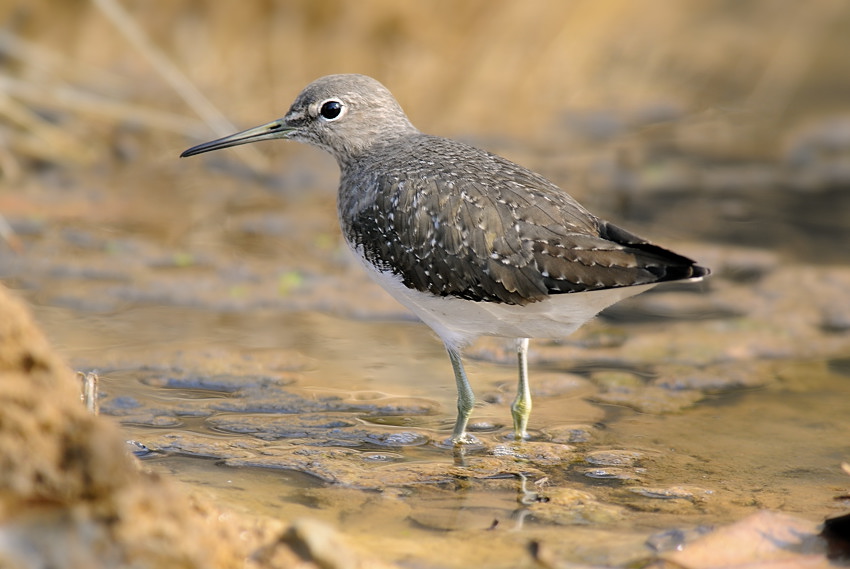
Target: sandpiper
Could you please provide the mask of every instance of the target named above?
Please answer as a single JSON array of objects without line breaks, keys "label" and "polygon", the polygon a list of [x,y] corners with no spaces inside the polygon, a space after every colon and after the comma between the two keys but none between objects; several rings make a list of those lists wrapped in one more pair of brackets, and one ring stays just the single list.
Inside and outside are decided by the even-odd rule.
[{"label": "sandpiper", "polygon": [[460,357],[463,347],[482,335],[516,338],[519,370],[517,395],[511,406],[515,438],[525,439],[532,405],[527,369],[528,338],[566,337],[607,306],[667,281],[699,281],[710,272],[690,259],[649,242],[591,214],[564,191],[540,175],[499,156],[457,141],[423,133],[414,127],[388,89],[374,79],[363,75],[345,74],[322,77],[304,88],[283,118],[188,149],[181,157],[268,139],[296,140],[324,149],[336,158],[341,174],[338,196],[338,214],[345,241],[375,280],[437,333],[448,352],[456,381],[458,414],[450,440],[456,445],[474,441],[466,430],[475,400]]}]

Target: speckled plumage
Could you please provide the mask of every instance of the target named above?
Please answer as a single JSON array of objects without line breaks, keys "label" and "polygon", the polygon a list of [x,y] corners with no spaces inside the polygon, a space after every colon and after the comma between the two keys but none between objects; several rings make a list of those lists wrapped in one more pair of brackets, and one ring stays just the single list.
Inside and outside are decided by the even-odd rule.
[{"label": "speckled plumage", "polygon": [[519,393],[512,407],[516,437],[524,438],[531,402],[525,371],[527,338],[567,335],[606,306],[664,281],[699,280],[709,272],[687,258],[653,244],[591,214],[566,193],[540,175],[496,155],[456,141],[421,133],[412,125],[389,91],[374,79],[360,75],[334,75],[319,79],[305,88],[283,118],[240,133],[191,148],[183,156],[266,139],[282,138],[308,143],[332,153],[341,170],[338,204],[340,222],[347,242],[376,280],[438,333],[447,347],[458,386],[458,417],[451,439],[456,443],[469,441],[466,428],[474,399],[461,363],[460,348],[482,334],[517,337],[520,369]]},{"label": "speckled plumage", "polygon": [[694,277],[700,272],[690,260],[649,243],[590,214],[571,197],[539,175],[495,155],[452,140],[416,133],[373,147],[355,163],[343,165],[339,197],[340,219],[347,240],[379,269],[400,275],[406,286],[419,291],[477,301],[519,304],[541,301],[552,295]]}]

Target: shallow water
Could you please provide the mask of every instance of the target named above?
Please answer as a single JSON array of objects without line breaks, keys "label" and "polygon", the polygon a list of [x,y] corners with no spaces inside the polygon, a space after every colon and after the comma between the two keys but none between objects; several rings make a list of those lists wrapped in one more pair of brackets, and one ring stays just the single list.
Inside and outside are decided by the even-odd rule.
[{"label": "shallow water", "polygon": [[[703,285],[663,287],[620,304],[561,342],[532,341],[530,361],[534,405],[530,443],[511,443],[509,405],[516,380],[512,342],[483,338],[467,352],[467,369],[478,397],[472,427],[481,444],[459,455],[443,445],[453,426],[455,392],[447,356],[434,336],[369,281],[340,245],[333,203],[334,169],[309,152],[298,157],[272,192],[258,181],[204,170],[202,162],[164,166],[153,181],[149,172],[129,171],[91,179],[41,180],[17,194],[0,193],[0,204],[26,247],[23,254],[1,251],[0,276],[34,303],[38,321],[75,369],[99,371],[102,412],[121,422],[148,468],[169,473],[239,511],[278,518],[311,517],[327,520],[385,559],[428,566],[514,567],[529,560],[529,543],[545,543],[557,559],[622,566],[766,507],[818,520],[847,510],[848,479],[839,466],[850,458],[850,389],[849,251],[833,244],[850,237],[841,202],[848,193],[845,187],[766,200],[774,188],[742,194],[722,188],[695,193],[666,188],[649,191],[634,204],[601,212],[629,228],[671,243],[715,270]],[[812,215],[827,221],[812,231]],[[595,210],[602,196],[586,196]],[[809,214],[791,215],[805,203]]]},{"label": "shallow water", "polygon": [[[538,390],[532,421],[534,456],[516,457],[507,438],[514,369],[494,341],[468,368],[480,400],[473,419],[483,446],[461,457],[438,445],[451,433],[454,392],[447,357],[429,331],[418,323],[353,320],[313,313],[212,314],[204,310],[176,307],[140,309],[83,317],[69,309],[38,309],[38,318],[73,362],[100,370],[103,412],[122,421],[130,438],[151,449],[141,460],[151,469],[166,472],[239,511],[285,519],[307,516],[330,522],[388,560],[425,559],[436,566],[457,567],[480,563],[495,567],[512,567],[526,558],[530,540],[553,544],[564,558],[590,563],[624,563],[651,554],[655,543],[668,544],[667,529],[694,530],[729,522],[766,507],[818,520],[846,509],[847,478],[838,466],[850,453],[850,383],[845,359],[783,360],[747,368],[749,386],[729,386],[718,366],[718,385],[706,382],[696,386],[701,398],[673,411],[642,412],[630,407],[648,404],[643,396],[624,398],[622,404],[591,403],[613,384],[625,386],[668,375],[631,360],[548,360],[533,351],[532,380]],[[613,327],[603,319],[576,340],[587,344]],[[670,326],[666,323],[638,325],[647,335]],[[304,447],[316,452],[305,461],[297,455]],[[451,557],[443,557],[447,540],[454,549]],[[597,354],[604,349],[584,346],[576,347]]]}]

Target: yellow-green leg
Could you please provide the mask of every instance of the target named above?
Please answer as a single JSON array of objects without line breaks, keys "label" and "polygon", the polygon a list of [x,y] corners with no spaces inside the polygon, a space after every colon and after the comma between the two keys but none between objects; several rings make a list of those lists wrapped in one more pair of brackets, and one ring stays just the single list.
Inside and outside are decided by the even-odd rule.
[{"label": "yellow-green leg", "polygon": [[458,392],[457,405],[458,412],[456,422],[451,439],[452,443],[456,445],[473,442],[476,440],[466,432],[467,425],[469,421],[475,401],[474,394],[466,375],[462,362],[460,352],[453,347],[446,345],[446,349],[451,361],[455,377]]},{"label": "yellow-green leg", "polygon": [[532,408],[532,400],[528,382],[527,349],[528,351],[529,338],[517,338],[517,350],[519,374],[518,382],[517,395],[511,406],[515,434],[516,440],[523,440],[528,438],[527,427]]}]

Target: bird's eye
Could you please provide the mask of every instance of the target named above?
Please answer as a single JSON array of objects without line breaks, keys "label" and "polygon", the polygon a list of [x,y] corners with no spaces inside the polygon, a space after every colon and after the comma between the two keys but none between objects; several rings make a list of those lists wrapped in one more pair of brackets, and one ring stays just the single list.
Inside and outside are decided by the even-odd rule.
[{"label": "bird's eye", "polygon": [[343,109],[343,105],[340,101],[334,100],[325,101],[320,108],[320,116],[329,121],[335,120],[340,117]]}]

